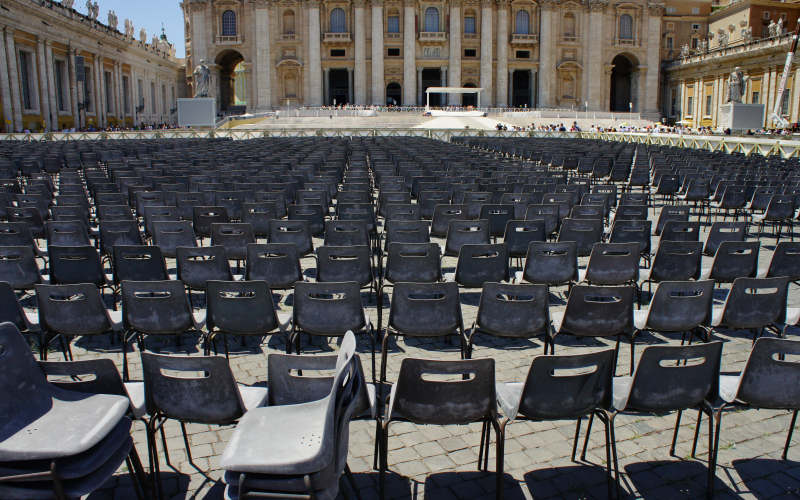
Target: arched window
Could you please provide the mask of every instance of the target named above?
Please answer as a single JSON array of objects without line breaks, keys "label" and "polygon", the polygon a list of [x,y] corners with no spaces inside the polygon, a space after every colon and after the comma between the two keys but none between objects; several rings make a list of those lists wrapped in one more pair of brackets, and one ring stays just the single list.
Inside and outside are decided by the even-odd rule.
[{"label": "arched window", "polygon": [[433,7],[428,7],[425,12],[424,32],[439,32],[439,12],[437,8]]},{"label": "arched window", "polygon": [[564,15],[564,30],[563,35],[569,37],[574,37],[576,33],[576,23],[575,14],[569,12]]},{"label": "arched window", "polygon": [[342,33],[346,32],[346,18],[344,10],[341,8],[336,8],[331,11],[330,18],[330,31],[334,33]]},{"label": "arched window", "polygon": [[515,34],[529,34],[530,27],[529,16],[528,12],[524,10],[520,10],[516,12],[515,23]]},{"label": "arched window", "polygon": [[295,15],[293,10],[286,10],[283,15],[283,34],[295,34]]},{"label": "arched window", "polygon": [[619,19],[619,38],[626,40],[633,40],[633,21],[632,17],[628,14],[622,14]]},{"label": "arched window", "polygon": [[235,11],[227,10],[222,13],[222,36],[237,36],[237,23]]}]

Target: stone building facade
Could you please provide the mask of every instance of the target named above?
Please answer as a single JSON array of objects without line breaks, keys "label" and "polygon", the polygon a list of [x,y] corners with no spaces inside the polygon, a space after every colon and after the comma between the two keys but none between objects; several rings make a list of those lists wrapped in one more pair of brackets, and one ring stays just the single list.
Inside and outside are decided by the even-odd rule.
[{"label": "stone building facade", "polygon": [[[47,0],[5,0],[0,9],[0,109],[3,132],[14,132],[114,126],[128,127],[145,123],[173,123],[177,117],[174,113],[176,98],[185,94],[185,73],[182,62],[174,57],[174,50],[164,37],[147,40],[144,32],[134,33],[130,26],[125,33],[82,14],[69,7],[74,0],[66,0],[63,4]],[[119,23],[113,16],[107,19],[114,24]]]},{"label": "stone building facade", "polygon": [[[663,4],[645,0],[189,0],[184,0],[187,78],[191,85],[192,68],[204,60],[212,69],[211,94],[217,98],[221,111],[258,111],[287,106],[345,104],[422,106],[428,86],[482,87],[481,105],[493,107],[527,107],[658,113]],[[467,105],[475,103],[474,95],[431,96],[431,105]]]}]

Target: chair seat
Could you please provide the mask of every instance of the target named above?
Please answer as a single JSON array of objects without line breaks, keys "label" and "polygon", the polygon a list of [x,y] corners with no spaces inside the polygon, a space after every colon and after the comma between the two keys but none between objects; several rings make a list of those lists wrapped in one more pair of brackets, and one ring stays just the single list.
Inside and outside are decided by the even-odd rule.
[{"label": "chair seat", "polygon": [[54,391],[55,397],[50,397],[50,405],[46,408],[37,408],[38,404],[30,407],[29,421],[21,422],[6,422],[2,431],[3,435],[9,433],[0,444],[0,462],[27,460],[50,459],[75,455],[87,450],[102,440],[119,422],[124,416],[130,405],[128,398],[114,395],[94,395],[88,396],[72,391],[60,390]]},{"label": "chair seat", "polygon": [[613,408],[618,411],[624,410],[628,401],[632,387],[633,377],[631,376],[622,376],[613,378]]},{"label": "chair seat", "polygon": [[220,467],[226,471],[247,472],[266,474],[308,474],[319,471],[331,464],[334,457],[334,432],[331,419],[327,415],[329,404],[328,397],[320,400],[304,404],[261,407],[247,412],[240,420],[220,460]]},{"label": "chair seat", "polygon": [[724,402],[728,403],[733,403],[736,399],[741,379],[741,375],[720,375],[719,380],[719,395]]},{"label": "chair seat", "polygon": [[510,420],[514,420],[517,416],[522,395],[524,388],[524,383],[518,382],[513,382],[509,383],[496,383],[496,393],[497,401],[503,415]]},{"label": "chair seat", "polygon": [[144,387],[144,382],[126,382],[124,385],[130,401],[130,405],[132,414],[135,419],[141,419],[146,413],[146,407]]},{"label": "chair seat", "polygon": [[638,330],[642,330],[646,329],[649,312],[649,307],[642,310],[634,310],[634,327]]},{"label": "chair seat", "polygon": [[246,411],[248,411],[262,406],[266,403],[268,396],[268,389],[265,387],[254,387],[238,384],[239,392]]}]

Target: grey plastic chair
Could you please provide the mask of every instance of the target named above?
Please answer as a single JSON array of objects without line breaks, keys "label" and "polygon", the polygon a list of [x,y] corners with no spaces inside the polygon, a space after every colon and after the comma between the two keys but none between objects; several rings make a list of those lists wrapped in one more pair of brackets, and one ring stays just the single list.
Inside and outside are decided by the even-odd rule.
[{"label": "grey plastic chair", "polygon": [[232,280],[232,274],[229,262],[224,248],[220,246],[210,246],[206,247],[176,247],[177,278],[184,283],[188,291],[188,295],[191,305],[192,291],[205,291],[206,283],[211,280],[226,281]]},{"label": "grey plastic chair", "polygon": [[629,372],[633,374],[635,361],[634,354],[636,337],[640,332],[677,333],[682,333],[681,343],[685,343],[687,334],[690,344],[694,336],[699,336],[708,342],[712,315],[713,293],[714,282],[710,280],[702,281],[665,281],[660,283],[650,303],[645,309],[634,311],[634,329],[630,338],[631,355]]},{"label": "grey plastic chair", "polygon": [[744,242],[747,235],[747,222],[715,222],[712,225],[706,238],[703,253],[709,256],[715,255],[721,243],[727,241]]},{"label": "grey plastic chair", "polygon": [[587,268],[579,271],[579,281],[585,281],[590,284],[603,285],[629,285],[635,287],[638,295],[639,263],[639,243],[596,243],[593,247],[589,260]]},{"label": "grey plastic chair", "polygon": [[[232,498],[290,497],[332,499],[338,495],[340,478],[347,470],[347,456],[349,441],[349,421],[359,406],[360,381],[355,354],[355,336],[349,334],[344,337],[337,361],[333,382],[327,395],[319,400],[299,404],[264,407],[249,411],[240,420],[220,460],[220,467],[226,471],[223,478],[227,485],[226,494]],[[309,442],[308,434],[312,428],[316,438]]]},{"label": "grey plastic chair", "polygon": [[718,283],[730,283],[740,277],[756,277],[758,269],[758,258],[760,242],[749,242],[723,241],[719,246],[714,256],[711,267],[702,269],[700,279],[711,279]]},{"label": "grey plastic chair", "polygon": [[754,341],[764,333],[764,329],[769,330],[779,336],[783,336],[783,330],[780,325],[788,323],[787,314],[788,279],[783,277],[776,278],[738,278],[734,280],[723,307],[713,309],[711,325],[714,329],[749,330],[753,332]]},{"label": "grey plastic chair", "polygon": [[688,221],[668,220],[665,224],[661,233],[661,241],[699,241],[700,227],[700,221]]},{"label": "grey plastic chair", "polygon": [[530,242],[522,273],[516,272],[516,282],[523,280],[529,283],[544,284],[548,286],[557,286],[566,284],[570,289],[574,282],[578,281],[577,247],[575,242]]},{"label": "grey plastic chair", "polygon": [[663,229],[667,221],[673,220],[682,221],[688,221],[689,217],[690,207],[687,205],[675,206],[677,205],[667,205],[662,207],[662,209],[659,214],[655,229],[655,235],[661,235]]},{"label": "grey plastic chair", "polygon": [[[393,385],[388,405],[381,422],[379,473],[379,490],[382,499],[385,495],[385,475],[388,468],[388,441],[390,424],[394,421],[405,421],[425,425],[462,425],[475,422],[482,422],[484,426],[491,425],[496,432],[496,498],[503,498],[504,434],[497,411],[495,384],[495,362],[489,358],[471,360],[443,361],[405,358],[401,364],[397,382]],[[431,379],[430,375],[447,376],[446,380]]]},{"label": "grey plastic chair", "polygon": [[1,323],[0,328],[0,363],[4,367],[0,372],[0,392],[5,395],[0,402],[1,425],[5,431],[0,447],[0,498],[53,498],[82,497],[101,487],[116,471],[122,462],[127,461],[138,498],[144,498],[142,485],[144,474],[130,434],[131,422],[125,415],[129,407],[128,398],[116,395],[87,394],[66,390],[49,383],[34,359],[25,340],[11,323]]},{"label": "grey plastic chair", "polygon": [[481,288],[485,282],[502,281],[510,281],[508,253],[504,244],[466,244],[461,247],[455,273],[445,275],[445,280],[457,282],[462,288]]},{"label": "grey plastic chair", "polygon": [[768,268],[759,270],[758,277],[786,277],[795,284],[799,284],[800,280],[800,242],[788,242],[784,241],[778,243],[774,250]]},{"label": "grey plastic chair", "polygon": [[550,335],[549,300],[546,285],[528,284],[514,284],[487,282],[483,286],[476,318],[471,328],[466,331],[467,343],[465,356],[468,360],[472,354],[474,336],[479,333],[504,338],[530,338],[542,335],[546,338]]},{"label": "grey plastic chair", "polygon": [[663,281],[685,281],[693,279],[699,279],[701,271],[702,253],[702,244],[697,241],[667,241],[661,240],[650,268],[645,271],[642,276],[642,289],[645,282],[648,286],[648,295],[650,292],[652,283],[659,283]]},{"label": "grey plastic chair", "polygon": [[450,220],[445,243],[444,256],[458,256],[462,246],[466,244],[490,244],[490,239],[489,224],[488,220]]},{"label": "grey plastic chair", "polygon": [[16,290],[32,290],[36,284],[42,283],[42,277],[36,263],[34,251],[30,246],[0,246],[0,280],[7,283]]},{"label": "grey plastic chair", "polygon": [[576,243],[577,252],[577,256],[581,257],[590,255],[594,244],[601,241],[603,233],[603,223],[602,219],[583,219],[565,218],[559,231],[557,241],[562,242],[572,241]]},{"label": "grey plastic chair", "polygon": [[[525,382],[500,382],[496,384],[497,402],[504,418],[499,422],[503,434],[507,425],[516,420],[540,421],[576,419],[576,428],[571,459],[575,459],[582,418],[596,414],[606,426],[606,459],[608,498],[612,498],[612,455],[616,456],[615,437],[610,427],[610,412],[612,408],[612,388],[615,353],[612,348],[586,354],[553,356],[541,355],[533,357]],[[485,452],[483,463],[488,463],[488,427],[484,424],[480,448]],[[585,451],[580,460],[586,460]],[[587,437],[591,431],[591,426],[587,431]]]},{"label": "grey plastic chair", "polygon": [[[179,420],[182,432],[188,461],[194,466],[185,423],[195,423],[225,425],[233,424],[247,411],[263,405],[268,397],[267,388],[243,386],[237,383],[225,358],[216,356],[170,356],[141,352],[147,414],[151,417],[147,423],[147,438],[150,457],[150,470],[156,485],[159,497],[163,497],[156,434],[168,419]],[[165,460],[170,464],[168,450],[164,441]],[[169,375],[164,371],[181,372],[180,376]]]}]

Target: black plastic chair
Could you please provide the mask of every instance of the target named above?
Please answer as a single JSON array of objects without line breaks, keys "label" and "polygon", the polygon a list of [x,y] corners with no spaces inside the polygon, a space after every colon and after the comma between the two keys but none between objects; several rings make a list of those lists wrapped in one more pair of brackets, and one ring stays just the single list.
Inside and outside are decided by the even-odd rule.
[{"label": "black plastic chair", "polygon": [[368,288],[371,295],[375,295],[377,291],[377,285],[371,262],[370,247],[365,245],[341,246],[324,245],[317,249],[317,259],[316,282],[333,282],[354,281],[358,283],[361,288]]},{"label": "black plastic chair", "polygon": [[91,246],[54,246],[48,246],[48,251],[50,266],[50,283],[55,284],[68,284],[91,283],[103,291],[107,288],[113,289],[113,285],[108,279],[104,272],[99,253]]},{"label": "black plastic chair", "polygon": [[565,218],[562,222],[558,235],[557,242],[564,242],[571,241],[576,243],[577,256],[581,257],[590,255],[594,244],[601,241],[603,233],[603,223],[602,219],[581,219]]},{"label": "black plastic chair", "polygon": [[363,245],[370,246],[371,244],[370,237],[366,222],[357,220],[329,220],[325,222],[324,240],[324,245],[341,246]]},{"label": "black plastic chair", "polygon": [[89,234],[87,227],[83,222],[71,220],[53,221],[45,222],[46,237],[48,246],[52,245],[61,246],[74,246],[91,245]]},{"label": "black plastic chair", "polygon": [[489,233],[492,238],[500,237],[504,235],[507,223],[514,218],[514,206],[509,204],[485,204],[481,206],[479,219],[484,220],[488,220],[489,224]]},{"label": "black plastic chair", "polygon": [[455,273],[445,275],[445,280],[454,281],[462,287],[469,288],[481,288],[485,282],[510,281],[508,253],[504,244],[466,244],[461,247]]},{"label": "black plastic chair", "polygon": [[638,293],[639,265],[638,267],[640,243],[635,242],[631,243],[596,243],[593,247],[589,260],[587,268],[579,271],[579,281],[585,281],[590,284],[601,285],[629,285],[635,287]]},{"label": "black plastic chair", "polygon": [[15,325],[20,332],[26,336],[33,336],[38,343],[39,337],[40,332],[39,325],[32,321],[18,300],[15,292],[9,283],[0,280],[0,323],[9,322]]},{"label": "black plastic chair", "polygon": [[740,277],[756,277],[758,269],[759,242],[747,242],[725,241],[719,245],[713,259],[711,267],[702,269],[700,279],[711,279],[718,283],[730,283]]},{"label": "black plastic chair", "polygon": [[574,241],[565,242],[530,242],[523,270],[516,275],[516,282],[523,280],[529,283],[544,284],[548,287],[566,285],[571,288],[572,284],[578,281],[577,247]]},{"label": "black plastic chair", "polygon": [[788,279],[784,277],[775,278],[738,278],[734,280],[723,307],[713,309],[711,325],[713,329],[744,330],[752,331],[754,341],[763,334],[765,329],[769,330],[779,336],[783,336],[783,330],[780,326],[786,323],[788,287]]},{"label": "black plastic chair", "polygon": [[104,257],[111,258],[113,254],[113,247],[116,245],[143,245],[143,240],[137,223],[134,219],[124,220],[101,219],[99,225],[99,243],[100,249]]},{"label": "black plastic chair", "polygon": [[476,334],[485,334],[496,337],[505,338],[527,339],[543,335],[546,339],[550,334],[550,325],[548,292],[546,285],[530,284],[511,284],[492,282],[483,283],[481,296],[476,318],[471,328],[466,331],[467,345],[465,355],[467,359],[471,358],[473,347],[473,341]]},{"label": "black plastic chair", "polygon": [[544,242],[546,238],[544,221],[540,220],[509,220],[506,225],[505,231],[503,237],[503,243],[505,244],[510,260],[517,259],[520,267],[522,267],[522,258],[526,257],[530,242]]},{"label": "black plastic chair", "polygon": [[191,304],[192,291],[205,291],[207,282],[211,280],[226,281],[232,280],[231,268],[224,248],[220,246],[210,246],[208,247],[180,247],[176,248],[177,279],[183,282],[189,292],[188,296]]},{"label": "black plastic chair", "polygon": [[322,236],[324,231],[325,216],[327,212],[326,206],[315,204],[293,204],[288,206],[288,215],[289,221],[306,221],[309,232],[311,236]]},{"label": "black plastic chair", "polygon": [[661,233],[661,241],[699,241],[700,229],[700,221],[684,221],[670,220],[665,223]]},{"label": "black plastic chair", "polygon": [[253,230],[255,238],[266,238],[269,234],[270,220],[279,218],[275,203],[267,202],[245,202],[242,206],[242,222],[250,224]]},{"label": "black plastic chair", "polygon": [[270,234],[268,240],[271,244],[278,243],[289,243],[294,244],[297,248],[299,255],[303,257],[313,254],[314,250],[309,222],[306,220],[274,220],[270,222]]},{"label": "black plastic chair", "polygon": [[663,281],[683,281],[699,279],[701,273],[702,251],[702,244],[697,241],[669,241],[661,240],[651,266],[642,277],[642,285],[647,283],[650,294],[652,282],[659,283]]},{"label": "black plastic chair", "polygon": [[271,243],[267,244],[248,244],[245,274],[245,280],[250,281],[266,281],[272,290],[292,290],[296,282],[303,281],[303,274],[300,261],[300,256],[297,246],[291,243]]},{"label": "black plastic chair", "polygon": [[784,241],[777,244],[774,250],[769,264],[767,268],[763,270],[759,270],[758,277],[777,277],[781,276],[789,278],[789,280],[797,284],[800,282],[800,242],[788,242]]},{"label": "black plastic chair", "polygon": [[170,258],[176,258],[178,247],[192,247],[197,246],[197,242],[191,221],[155,221],[153,224],[153,244],[159,246],[164,256]]},{"label": "black plastic chair", "polygon": [[[206,284],[206,297],[207,311],[206,322],[205,355],[209,354],[211,346],[215,344],[215,336],[222,335],[226,359],[229,358],[228,335],[255,336],[260,339],[276,333],[284,333],[288,347],[290,317],[280,318],[274,307],[271,290],[265,281],[225,281],[209,280]],[[252,313],[258,310],[258,314]]]},{"label": "black plastic chair", "polygon": [[252,226],[248,223],[213,223],[211,226],[211,246],[222,246],[225,250],[228,259],[237,261],[237,267],[240,267],[241,261],[246,259],[247,251],[247,245],[255,242],[255,235]]},{"label": "black plastic chair", "polygon": [[745,241],[747,234],[747,223],[743,222],[715,222],[712,225],[706,238],[703,253],[709,256],[715,255],[721,243],[726,241],[741,242]]},{"label": "black plastic chair", "polygon": [[655,228],[655,235],[661,235],[663,228],[667,221],[674,220],[688,222],[689,218],[690,207],[687,205],[667,205],[662,207]]},{"label": "black plastic chair", "polygon": [[488,220],[450,220],[448,227],[444,252],[444,256],[452,256],[457,257],[462,246],[466,244],[488,244],[490,239],[489,224]]},{"label": "black plastic chair", "polygon": [[788,229],[789,235],[793,240],[793,232],[795,211],[794,198],[792,195],[776,195],[772,196],[764,214],[757,214],[752,216],[752,221],[759,226],[758,230],[759,234],[763,233],[764,226],[771,223],[777,241],[780,241],[781,231],[784,226]]},{"label": "black plastic chair", "polygon": [[527,220],[542,220],[545,224],[545,235],[548,237],[556,232],[560,223],[559,210],[557,205],[549,204],[532,204],[527,207],[525,218]]},{"label": "black plastic chair", "polygon": [[35,285],[42,283],[42,277],[36,262],[34,251],[30,246],[2,246],[0,249],[0,281],[8,283],[14,290],[32,290]]},{"label": "black plastic chair", "polygon": [[634,242],[639,244],[639,255],[645,262],[646,267],[649,267],[651,263],[651,221],[647,220],[626,220],[616,219],[612,227],[608,240],[611,243],[630,243]]},{"label": "black plastic chair", "polygon": [[211,232],[212,224],[217,223],[226,223],[230,222],[230,217],[225,207],[219,206],[193,206],[192,211],[193,228],[196,235],[202,238],[211,236]]}]

